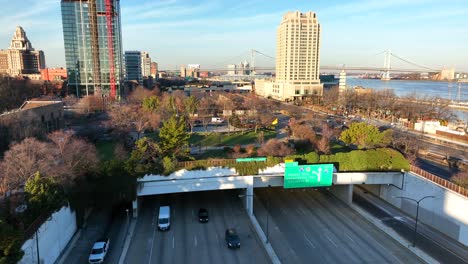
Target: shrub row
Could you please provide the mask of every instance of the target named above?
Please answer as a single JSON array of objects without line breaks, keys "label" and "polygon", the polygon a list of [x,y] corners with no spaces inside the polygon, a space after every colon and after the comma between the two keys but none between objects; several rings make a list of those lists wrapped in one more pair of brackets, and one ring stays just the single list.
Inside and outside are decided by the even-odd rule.
[{"label": "shrub row", "polygon": [[259,170],[276,165],[286,160],[292,160],[297,161],[301,164],[326,163],[334,163],[338,170],[343,172],[360,171],[392,171],[409,170],[409,163],[402,154],[395,150],[387,148],[379,148],[381,149],[363,150],[356,150],[345,153],[338,153],[331,155],[319,155],[314,152],[302,155],[291,155],[284,157],[267,157],[267,162],[248,162],[236,163],[234,159],[218,159],[200,160],[185,162],[179,162],[176,169],[182,169],[184,168],[188,170],[205,169],[209,167],[216,166],[235,168],[239,175],[249,175],[258,174]]}]

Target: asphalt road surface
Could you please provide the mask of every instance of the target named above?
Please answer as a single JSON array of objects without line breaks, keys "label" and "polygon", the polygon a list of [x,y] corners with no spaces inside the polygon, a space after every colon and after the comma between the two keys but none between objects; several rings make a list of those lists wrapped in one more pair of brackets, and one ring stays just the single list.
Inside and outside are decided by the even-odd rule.
[{"label": "asphalt road surface", "polygon": [[[143,202],[139,217],[127,256],[126,263],[137,263],[141,264],[152,263],[215,263],[227,264],[234,263],[269,263],[269,259],[266,254],[251,225],[245,210],[242,206],[236,190],[231,191],[216,191],[161,195],[146,197]],[[157,230],[157,218],[160,205],[171,205],[171,230],[163,232]],[[225,230],[232,227],[236,229],[239,235],[241,243],[241,249],[228,249],[224,238]],[[209,223],[198,223],[198,211],[200,207],[208,209],[209,215]]]},{"label": "asphalt road surface", "polygon": [[424,263],[410,251],[403,247],[325,190],[300,189],[290,190],[285,190],[281,188],[257,188],[255,192],[255,214],[263,229],[266,230],[266,208],[269,208],[268,231],[269,240],[282,263],[413,263]]}]

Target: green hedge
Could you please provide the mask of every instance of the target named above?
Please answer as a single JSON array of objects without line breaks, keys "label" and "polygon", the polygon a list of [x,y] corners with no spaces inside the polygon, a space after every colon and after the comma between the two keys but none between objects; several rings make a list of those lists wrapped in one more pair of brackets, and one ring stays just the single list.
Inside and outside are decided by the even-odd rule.
[{"label": "green hedge", "polygon": [[339,163],[339,171],[399,171],[402,169],[408,171],[409,169],[409,163],[402,154],[395,150],[387,148],[379,148],[381,149],[365,150],[357,150],[345,153],[338,153],[331,155],[320,155],[320,163]]},{"label": "green hedge", "polygon": [[342,172],[351,171],[399,171],[402,169],[409,172],[409,163],[402,154],[395,150],[387,148],[381,148],[370,150],[356,150],[344,153],[338,153],[330,155],[319,155],[315,152],[311,152],[307,154],[299,155],[291,155],[284,157],[267,157],[267,162],[248,162],[236,163],[234,159],[218,159],[198,160],[186,162],[179,162],[176,167],[176,170],[183,169],[191,170],[204,169],[211,167],[220,167],[235,168],[239,175],[251,175],[258,174],[258,170],[274,166],[282,162],[287,159],[297,161],[301,164],[328,163],[333,163],[337,164],[338,170]]}]

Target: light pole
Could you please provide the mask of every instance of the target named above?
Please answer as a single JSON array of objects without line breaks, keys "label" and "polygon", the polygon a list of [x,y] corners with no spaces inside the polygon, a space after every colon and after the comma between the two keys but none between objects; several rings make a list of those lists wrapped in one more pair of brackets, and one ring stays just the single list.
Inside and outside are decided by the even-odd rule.
[{"label": "light pole", "polygon": [[413,246],[414,247],[416,246],[417,234],[417,230],[419,211],[419,205],[424,199],[429,198],[435,198],[435,196],[427,196],[420,198],[422,199],[417,200],[412,198],[407,197],[403,197],[397,196],[399,197],[393,197],[396,198],[410,200],[416,202],[417,206],[415,221],[414,233]]}]

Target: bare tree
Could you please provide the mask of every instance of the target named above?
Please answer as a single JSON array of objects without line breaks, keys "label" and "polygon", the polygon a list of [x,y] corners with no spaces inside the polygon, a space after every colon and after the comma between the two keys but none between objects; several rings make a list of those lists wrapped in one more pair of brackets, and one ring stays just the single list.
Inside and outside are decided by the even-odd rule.
[{"label": "bare tree", "polygon": [[258,155],[263,156],[285,156],[289,155],[293,153],[293,149],[288,146],[285,142],[277,140],[278,139],[270,139],[257,150]]}]

